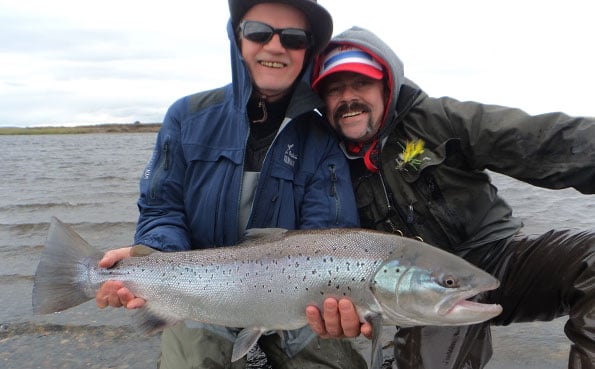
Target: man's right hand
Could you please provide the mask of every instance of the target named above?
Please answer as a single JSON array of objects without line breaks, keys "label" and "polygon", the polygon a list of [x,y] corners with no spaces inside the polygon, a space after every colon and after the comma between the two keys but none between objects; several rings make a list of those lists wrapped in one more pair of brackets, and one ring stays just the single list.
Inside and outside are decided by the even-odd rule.
[{"label": "man's right hand", "polygon": [[326,298],[323,304],[323,313],[314,305],[307,306],[306,311],[306,316],[309,324],[313,332],[323,338],[335,338],[356,337],[361,334],[370,339],[372,338],[373,333],[371,324],[367,322],[361,323],[355,307],[351,300],[344,298],[338,300],[334,298]]},{"label": "man's right hand", "polygon": [[[102,309],[108,306],[117,308],[123,306],[129,309],[141,308],[146,303],[144,299],[135,296],[128,288],[124,287],[123,282],[110,280],[104,283],[100,288],[96,295],[96,305]],[[116,264],[119,261],[127,257],[137,256],[134,247],[123,247],[125,248],[116,249],[108,251],[99,262],[99,267],[105,268],[109,268]]]}]

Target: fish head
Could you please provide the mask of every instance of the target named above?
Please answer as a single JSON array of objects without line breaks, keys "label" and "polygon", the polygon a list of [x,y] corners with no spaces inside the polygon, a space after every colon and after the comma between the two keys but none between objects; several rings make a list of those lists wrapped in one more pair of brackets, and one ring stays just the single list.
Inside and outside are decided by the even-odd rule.
[{"label": "fish head", "polygon": [[402,252],[398,256],[385,261],[377,270],[369,285],[385,323],[406,326],[426,325],[447,326],[473,324],[485,321],[499,315],[503,309],[498,304],[486,304],[470,300],[483,292],[495,289],[499,286],[499,281],[489,274],[459,257],[434,247],[420,243],[416,248]]}]

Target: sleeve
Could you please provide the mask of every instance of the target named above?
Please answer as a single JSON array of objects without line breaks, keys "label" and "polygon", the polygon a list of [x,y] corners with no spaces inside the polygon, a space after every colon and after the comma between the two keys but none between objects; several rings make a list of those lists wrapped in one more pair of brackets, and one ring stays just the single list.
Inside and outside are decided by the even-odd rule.
[{"label": "sleeve", "polygon": [[183,183],[186,167],[186,163],[181,145],[180,114],[183,109],[183,99],[170,106],[158,135],[152,156],[143,173],[140,182],[140,194],[138,202],[139,216],[135,238],[135,243],[145,245],[161,251],[177,251],[190,249],[189,232],[186,225],[183,188]]},{"label": "sleeve", "polygon": [[453,99],[442,98],[443,106],[448,119],[466,144],[468,161],[477,169],[487,169],[507,175],[536,186],[553,189],[572,187],[585,194],[595,194],[595,118],[581,117],[573,117],[559,112],[531,116],[522,110],[493,105],[486,105],[473,102],[460,102]]}]

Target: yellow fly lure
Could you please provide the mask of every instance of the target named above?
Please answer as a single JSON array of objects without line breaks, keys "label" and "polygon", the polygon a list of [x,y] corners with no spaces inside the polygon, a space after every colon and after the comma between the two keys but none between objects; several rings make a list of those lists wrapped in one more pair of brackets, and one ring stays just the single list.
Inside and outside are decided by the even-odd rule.
[{"label": "yellow fly lure", "polygon": [[418,170],[423,161],[429,160],[431,159],[427,157],[421,158],[420,157],[424,152],[424,141],[421,139],[410,141],[406,141],[405,148],[404,146],[403,151],[396,160],[397,164],[396,168],[399,170],[406,171],[408,166],[414,170]]}]

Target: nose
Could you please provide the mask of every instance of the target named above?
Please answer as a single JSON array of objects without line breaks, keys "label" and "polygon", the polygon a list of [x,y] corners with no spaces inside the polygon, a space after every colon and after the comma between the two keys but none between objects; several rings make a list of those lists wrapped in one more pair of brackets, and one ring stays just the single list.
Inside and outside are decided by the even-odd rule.
[{"label": "nose", "polygon": [[272,49],[277,50],[279,49],[284,50],[284,48],[282,44],[281,45],[280,35],[278,34],[273,34],[273,35],[269,41],[265,44],[262,46],[268,49]]},{"label": "nose", "polygon": [[340,90],[340,96],[341,100],[347,101],[351,101],[355,99],[356,94],[356,90],[351,83],[345,83]]}]

